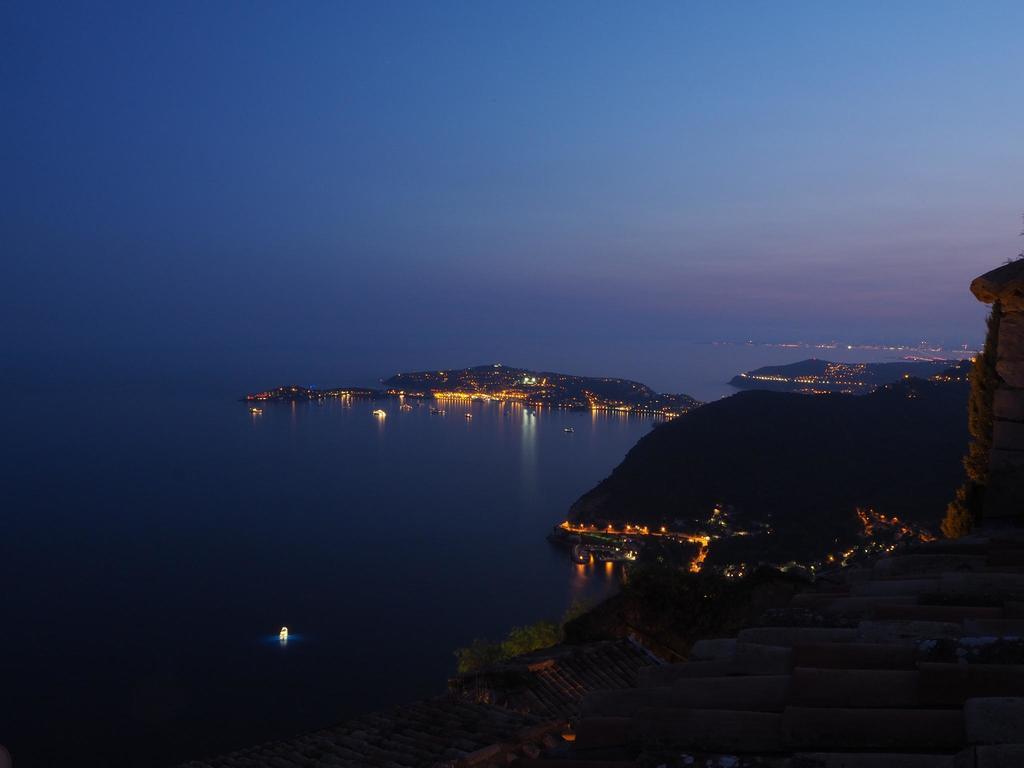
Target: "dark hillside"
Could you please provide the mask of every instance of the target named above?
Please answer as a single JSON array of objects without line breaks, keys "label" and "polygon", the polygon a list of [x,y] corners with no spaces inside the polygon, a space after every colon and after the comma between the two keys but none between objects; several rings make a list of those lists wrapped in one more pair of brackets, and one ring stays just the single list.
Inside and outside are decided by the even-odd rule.
[{"label": "dark hillside", "polygon": [[886,386],[867,396],[832,394],[813,396],[762,391],[745,392],[711,403],[658,427],[636,444],[610,476],[582,497],[570,509],[571,520],[590,523],[623,522],[684,528],[692,521],[706,520],[716,505],[728,505],[739,519],[770,521],[774,533],[718,542],[711,548],[712,562],[735,558],[738,548],[779,558],[802,557],[859,527],[854,508],[868,507],[937,529],[942,512],[962,477],[961,458],[967,438],[965,406],[969,386],[962,382],[933,382],[914,379]]}]

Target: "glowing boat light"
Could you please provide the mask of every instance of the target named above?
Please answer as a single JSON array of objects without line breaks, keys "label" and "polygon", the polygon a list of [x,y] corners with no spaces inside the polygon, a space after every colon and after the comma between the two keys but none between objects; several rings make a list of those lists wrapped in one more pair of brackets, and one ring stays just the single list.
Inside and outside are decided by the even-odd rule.
[{"label": "glowing boat light", "polygon": [[287,627],[283,626],[280,630],[279,635],[279,639],[283,642],[287,641],[289,632]]}]

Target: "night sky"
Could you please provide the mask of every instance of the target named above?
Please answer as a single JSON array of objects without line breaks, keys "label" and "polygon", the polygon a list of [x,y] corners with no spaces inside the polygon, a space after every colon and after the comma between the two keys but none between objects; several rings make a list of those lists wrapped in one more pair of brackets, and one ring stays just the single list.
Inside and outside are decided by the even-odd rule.
[{"label": "night sky", "polygon": [[419,3],[33,2],[0,4],[0,168],[0,321],[7,368],[124,362],[156,369],[238,368],[288,380],[389,374],[396,369],[474,364],[488,361],[644,378],[643,360],[670,353],[676,341],[726,339],[978,342],[984,309],[966,291],[970,278],[1019,253],[1024,170],[1021,38],[1024,3],[949,3]]}]

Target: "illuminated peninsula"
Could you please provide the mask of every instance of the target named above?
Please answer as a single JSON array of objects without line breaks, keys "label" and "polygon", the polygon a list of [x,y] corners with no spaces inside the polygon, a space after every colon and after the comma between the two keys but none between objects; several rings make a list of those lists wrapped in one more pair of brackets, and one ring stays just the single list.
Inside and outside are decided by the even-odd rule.
[{"label": "illuminated peninsula", "polygon": [[291,385],[246,395],[245,401],[299,401],[329,398],[362,397],[377,399],[392,397],[510,401],[529,406],[658,414],[671,419],[698,406],[700,402],[688,395],[657,393],[645,384],[625,379],[605,377],[589,377],[508,367],[501,363],[460,369],[398,373],[383,381],[384,389],[351,387],[323,389]]}]

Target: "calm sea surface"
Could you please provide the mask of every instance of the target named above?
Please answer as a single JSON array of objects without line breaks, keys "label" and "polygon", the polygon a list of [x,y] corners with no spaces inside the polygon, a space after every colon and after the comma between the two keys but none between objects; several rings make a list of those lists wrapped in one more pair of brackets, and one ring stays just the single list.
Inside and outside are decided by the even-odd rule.
[{"label": "calm sea surface", "polygon": [[[453,649],[480,637],[500,638],[511,626],[558,616],[576,599],[597,600],[617,587],[617,573],[575,566],[544,537],[576,498],[607,474],[651,425],[652,420],[551,410],[529,415],[519,406],[475,403],[470,408],[449,404],[446,417],[431,416],[426,406],[402,413],[396,401],[267,405],[257,418],[235,399],[242,388],[193,381],[184,386],[149,378],[143,387],[128,375],[88,384],[4,382],[0,558],[0,741],[13,751],[16,766],[158,766],[334,723],[345,716],[441,692],[454,667]],[[709,399],[729,392],[723,382],[738,370],[810,357],[807,351],[706,347],[693,350],[672,386],[652,381],[660,389]],[[281,624],[294,635],[285,647],[275,638]],[[389,412],[383,421],[370,414],[378,406]]]},{"label": "calm sea surface", "polygon": [[[313,404],[268,404],[259,418],[228,398],[91,394],[54,398],[12,418],[17,427],[3,438],[18,451],[18,476],[8,478],[0,556],[2,627],[0,638],[0,742],[12,749],[16,766],[156,765],[333,723],[350,714],[441,692],[454,667],[453,650],[479,636],[499,638],[514,624],[559,617],[573,599],[598,599],[615,587],[614,573],[571,566],[566,552],[547,544],[545,535],[577,496],[610,471],[634,442],[650,428],[651,420],[563,412],[525,413],[521,407],[481,404],[448,408],[447,417],[431,416],[426,406],[402,413],[396,401]],[[282,624],[295,633],[285,648],[275,638]],[[370,414],[378,406],[388,411],[384,420]]]}]

